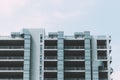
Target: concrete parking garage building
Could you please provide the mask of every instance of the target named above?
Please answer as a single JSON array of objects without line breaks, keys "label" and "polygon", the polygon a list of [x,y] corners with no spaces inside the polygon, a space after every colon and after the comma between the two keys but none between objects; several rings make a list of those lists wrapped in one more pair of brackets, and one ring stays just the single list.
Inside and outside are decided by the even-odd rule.
[{"label": "concrete parking garage building", "polygon": [[45,29],[23,29],[22,31],[18,32],[11,32],[11,36],[0,36],[0,80],[111,80],[110,76],[113,71],[114,70],[110,67],[111,61],[112,63],[111,50],[111,45],[110,47],[111,38],[110,36],[100,35],[97,36],[91,35],[89,31],[80,32],[76,32],[72,35],[66,35],[65,36],[64,31],[53,32],[49,32],[46,36]]}]

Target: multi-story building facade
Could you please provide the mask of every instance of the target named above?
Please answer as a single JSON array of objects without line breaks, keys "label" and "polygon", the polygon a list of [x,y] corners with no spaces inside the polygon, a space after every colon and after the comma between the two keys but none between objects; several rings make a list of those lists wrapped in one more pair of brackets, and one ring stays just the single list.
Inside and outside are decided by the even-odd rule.
[{"label": "multi-story building facade", "polygon": [[0,80],[111,80],[110,75],[113,71],[110,65],[112,61],[112,59],[110,55],[111,51],[111,45],[110,47],[111,37],[107,36],[96,36],[90,35],[90,31],[80,32],[75,32],[73,36],[66,36],[63,31],[54,32],[50,32],[47,36],[45,33],[44,29],[24,29],[20,32],[13,32],[12,31],[11,36],[5,37],[4,36],[0,36]]}]

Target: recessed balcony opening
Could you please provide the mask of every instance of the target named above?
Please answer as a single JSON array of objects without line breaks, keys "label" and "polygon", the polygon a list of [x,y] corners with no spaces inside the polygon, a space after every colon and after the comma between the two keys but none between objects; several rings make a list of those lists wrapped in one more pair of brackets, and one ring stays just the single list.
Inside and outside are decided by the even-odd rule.
[{"label": "recessed balcony opening", "polygon": [[84,51],[64,51],[64,56],[84,56],[85,55]]},{"label": "recessed balcony opening", "polygon": [[64,67],[85,67],[85,62],[75,62],[69,61],[65,61],[64,63]]},{"label": "recessed balcony opening", "polygon": [[3,46],[23,46],[24,44],[24,40],[0,40],[0,45]]},{"label": "recessed balcony opening", "polygon": [[98,51],[97,55],[98,57],[98,59],[107,59],[107,51]]},{"label": "recessed balcony opening", "polygon": [[44,59],[48,59],[52,60],[53,59],[57,59],[57,56],[44,56]]},{"label": "recessed balcony opening", "polygon": [[11,58],[11,60],[16,59],[24,59],[24,57],[22,56],[0,56],[0,60],[4,60],[2,59],[6,60],[10,60]]},{"label": "recessed balcony opening", "polygon": [[84,40],[64,40],[64,46],[81,46],[79,45],[84,46]]},{"label": "recessed balcony opening", "polygon": [[65,40],[64,43],[64,48],[67,49],[84,49],[84,40]]},{"label": "recessed balcony opening", "polygon": [[65,72],[64,75],[65,80],[70,80],[68,79],[72,80],[70,79],[76,80],[80,80],[85,79],[85,73],[83,72],[77,72],[73,73],[69,72]]},{"label": "recessed balcony opening", "polygon": [[44,47],[44,49],[57,49],[57,40],[45,40]]},{"label": "recessed balcony opening", "polygon": [[45,61],[44,63],[44,67],[57,67],[57,62],[55,61],[56,62],[49,61]]},{"label": "recessed balcony opening", "polygon": [[57,40],[45,40],[45,41],[44,45],[47,46],[57,46]]},{"label": "recessed balcony opening", "polygon": [[103,66],[99,66],[99,71],[102,70],[108,70],[108,68]]},{"label": "recessed balcony opening", "polygon": [[18,61],[20,62],[10,61],[3,61],[5,62],[1,61],[0,63],[0,67],[23,67],[23,62],[21,61],[22,62]]},{"label": "recessed balcony opening", "polygon": [[105,45],[107,44],[106,40],[97,40],[97,49],[106,49],[107,46]]},{"label": "recessed balcony opening", "polygon": [[16,42],[12,41],[7,41],[9,42],[5,41],[3,41],[1,42],[0,40],[0,49],[24,49],[24,41],[14,41]]},{"label": "recessed balcony opening", "polygon": [[81,72],[82,70],[82,73],[84,69],[85,71],[85,67],[78,66],[80,67],[64,67],[64,70],[70,72],[70,71],[73,72]]},{"label": "recessed balcony opening", "polygon": [[99,72],[99,79],[102,80],[107,80],[108,78],[108,73],[106,72]]},{"label": "recessed balcony opening", "polygon": [[84,58],[84,56],[64,56],[64,60],[83,60]]},{"label": "recessed balcony opening", "polygon": [[107,61],[102,61],[102,65],[103,67],[107,67]]},{"label": "recessed balcony opening", "polygon": [[51,70],[54,71],[52,70],[57,70],[57,67],[44,67],[44,70]]},{"label": "recessed balcony opening", "polygon": [[84,55],[85,57],[84,51],[65,51],[64,54],[64,59],[84,59]]},{"label": "recessed balcony opening", "polygon": [[57,61],[57,51],[53,51],[52,50],[48,51],[45,51],[44,54],[44,58],[45,62],[48,61],[50,61],[48,63],[51,61],[55,61],[53,62]]},{"label": "recessed balcony opening", "polygon": [[13,79],[17,79],[21,78],[22,80],[23,76],[23,73],[21,72],[0,72],[0,79],[10,79],[8,78]]},{"label": "recessed balcony opening", "polygon": [[49,72],[51,73],[47,72],[44,72],[44,78],[57,78],[57,72]]},{"label": "recessed balcony opening", "polygon": [[106,40],[97,40],[97,45],[106,45]]},{"label": "recessed balcony opening", "polygon": [[57,51],[45,51],[44,54],[44,56],[57,56]]},{"label": "recessed balcony opening", "polygon": [[0,56],[24,56],[24,51],[0,51]]},{"label": "recessed balcony opening", "polygon": [[74,61],[76,62],[72,61],[64,61],[64,68],[65,72],[74,72],[72,73],[76,72],[74,73],[80,72],[84,72],[85,70],[85,62],[83,61]]}]

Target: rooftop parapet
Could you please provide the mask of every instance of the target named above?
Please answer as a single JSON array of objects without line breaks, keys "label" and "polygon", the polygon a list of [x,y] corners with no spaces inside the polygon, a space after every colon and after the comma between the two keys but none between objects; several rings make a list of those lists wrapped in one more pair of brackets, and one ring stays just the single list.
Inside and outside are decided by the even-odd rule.
[{"label": "rooftop parapet", "polygon": [[23,36],[19,33],[21,32],[11,32],[11,37],[14,38],[18,37],[22,37]]},{"label": "rooftop parapet", "polygon": [[49,32],[48,35],[49,38],[56,38],[58,35],[58,33],[56,32]]},{"label": "rooftop parapet", "polygon": [[75,38],[81,38],[79,37],[83,38],[84,37],[84,33],[82,32],[75,32],[74,35]]}]

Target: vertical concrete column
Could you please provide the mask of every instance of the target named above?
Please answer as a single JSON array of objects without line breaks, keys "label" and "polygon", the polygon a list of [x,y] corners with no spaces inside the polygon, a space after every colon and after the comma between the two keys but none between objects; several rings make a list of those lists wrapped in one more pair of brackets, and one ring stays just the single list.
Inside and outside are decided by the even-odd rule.
[{"label": "vertical concrete column", "polygon": [[44,80],[44,35],[45,37],[44,33],[41,33],[40,36],[40,79],[38,80]]},{"label": "vertical concrete column", "polygon": [[85,47],[85,80],[91,80],[91,44],[90,40],[91,42],[90,32],[86,31],[84,32],[85,38],[85,43],[84,41]]},{"label": "vertical concrete column", "polygon": [[31,37],[31,52],[30,67],[30,80],[44,80],[44,75],[43,77],[44,73],[44,53],[43,55],[44,47],[43,49],[44,45],[43,46],[44,40],[43,42],[44,36],[43,38],[44,34],[44,29],[28,29],[30,33]]},{"label": "vertical concrete column", "polygon": [[57,67],[58,72],[57,73],[57,80],[64,80],[64,33],[60,31],[59,33],[58,31],[58,41],[57,45],[58,49],[57,58],[58,58]]},{"label": "vertical concrete column", "polygon": [[102,65],[102,63],[101,62],[97,60],[97,53],[98,55],[97,50],[97,41],[95,37],[92,37],[92,80],[99,80],[99,74],[98,67]]},{"label": "vertical concrete column", "polygon": [[107,62],[108,60],[107,64],[108,74],[107,73],[108,79],[109,80],[111,80],[110,76],[111,74],[110,70],[111,72],[110,61],[110,45],[109,38],[108,36],[106,40],[107,52]]},{"label": "vertical concrete column", "polygon": [[24,36],[24,67],[23,76],[23,80],[30,80],[30,47],[31,41],[31,37],[29,33],[26,29],[23,30]]}]

